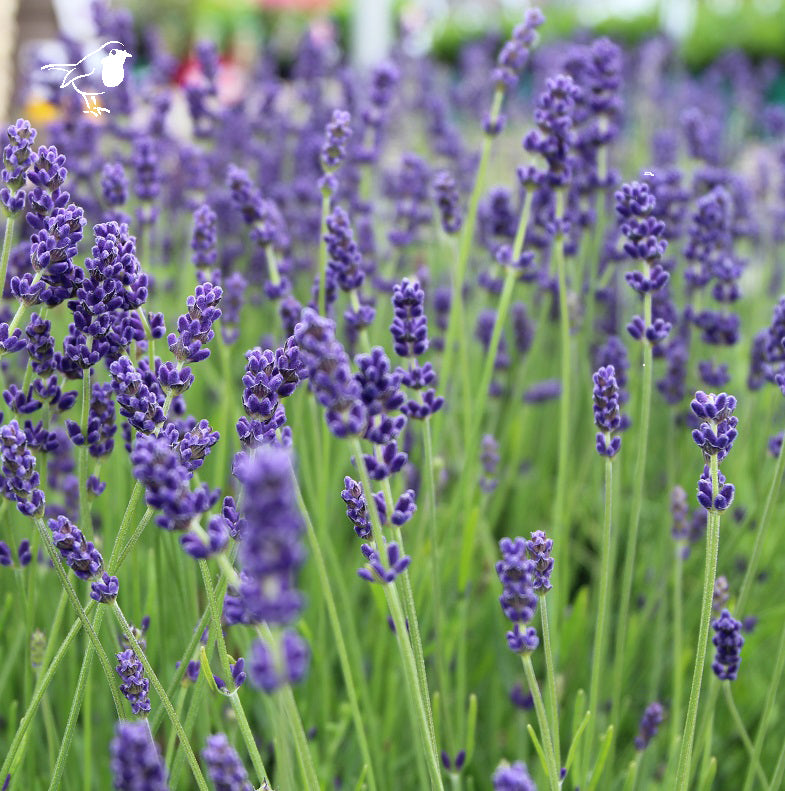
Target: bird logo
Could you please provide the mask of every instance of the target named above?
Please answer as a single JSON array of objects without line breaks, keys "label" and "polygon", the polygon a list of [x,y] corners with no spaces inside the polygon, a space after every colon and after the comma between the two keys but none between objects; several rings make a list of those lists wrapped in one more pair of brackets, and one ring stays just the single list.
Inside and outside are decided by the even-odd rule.
[{"label": "bird logo", "polygon": [[85,100],[86,108],[83,112],[98,117],[103,113],[110,113],[109,109],[99,105],[97,97],[104,94],[105,90],[98,90],[102,85],[110,89],[121,84],[124,78],[124,61],[133,56],[123,48],[122,42],[116,41],[108,41],[76,63],[70,64],[48,64],[41,67],[42,71],[59,71],[65,73],[59,88],[71,87]]}]

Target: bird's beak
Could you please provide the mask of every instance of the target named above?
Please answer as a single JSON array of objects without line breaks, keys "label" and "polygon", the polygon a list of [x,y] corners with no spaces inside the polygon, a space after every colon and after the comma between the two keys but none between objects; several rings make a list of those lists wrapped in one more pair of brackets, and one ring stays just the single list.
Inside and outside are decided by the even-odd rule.
[{"label": "bird's beak", "polygon": [[125,59],[130,58],[133,56],[131,54],[124,50],[120,50],[118,54],[122,55],[124,60]]}]

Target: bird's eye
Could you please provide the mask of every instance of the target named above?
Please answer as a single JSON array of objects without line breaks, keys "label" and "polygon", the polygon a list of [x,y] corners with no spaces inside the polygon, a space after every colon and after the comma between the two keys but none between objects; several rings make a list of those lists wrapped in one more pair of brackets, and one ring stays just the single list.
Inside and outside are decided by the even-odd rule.
[{"label": "bird's eye", "polygon": [[117,50],[116,49],[112,49],[110,52],[111,55],[115,55],[117,54]]}]

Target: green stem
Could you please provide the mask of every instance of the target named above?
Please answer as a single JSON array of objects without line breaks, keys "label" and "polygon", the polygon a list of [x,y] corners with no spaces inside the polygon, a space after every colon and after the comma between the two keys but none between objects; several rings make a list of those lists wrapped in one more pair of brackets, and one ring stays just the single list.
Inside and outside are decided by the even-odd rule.
[{"label": "green stem", "polygon": [[159,698],[181,742],[182,749],[184,749],[196,783],[201,791],[208,791],[208,787],[181,722],[168,696],[150,663],[145,653],[140,646],[120,607],[115,599],[110,606],[126,639],[127,639],[144,668],[146,675]]},{"label": "green stem", "polygon": [[[199,564],[211,616],[211,627],[217,642],[221,669],[228,688],[232,681],[231,669],[221,624],[221,607],[212,584],[209,568],[207,561],[202,559]],[[236,689],[235,687],[228,696],[237,718],[241,733],[256,773],[263,783],[269,783],[268,775]]]},{"label": "green stem", "polygon": [[77,448],[78,458],[79,502],[80,526],[83,533],[89,538],[93,538],[93,533],[90,512],[90,504],[87,489],[89,450],[87,439],[91,393],[92,367],[83,372],[82,383],[82,398],[80,428],[84,442]]},{"label": "green stem", "polygon": [[[60,788],[63,773],[68,762],[68,756],[74,731],[85,695],[87,687],[87,682],[92,662],[84,661],[81,667],[76,688],[58,753],[56,762],[49,786],[50,791],[55,791]],[[97,633],[100,627],[105,608],[101,607],[96,613],[93,625]],[[92,658],[92,651],[87,650]]]},{"label": "green stem", "polygon": [[[448,658],[444,642],[442,605],[444,601],[440,588],[441,584],[440,542],[437,522],[433,443],[430,421],[427,417],[423,422],[425,479],[427,485],[428,511],[431,536],[431,551],[429,555],[431,562],[432,594],[435,640],[434,652],[436,663],[436,669],[443,700],[446,708],[448,703],[448,676],[445,665]],[[454,748],[452,721],[449,711],[445,711],[445,723],[450,743]]]},{"label": "green stem", "polygon": [[[689,787],[694,739],[711,616],[711,610],[718,555],[720,527],[720,516],[718,511],[713,509],[708,513],[707,530],[707,543],[705,564],[703,597],[699,628],[699,633],[693,677],[685,725],[681,743],[677,773],[677,791],[685,791]],[[713,497],[719,492],[717,455],[712,455],[710,461]]]},{"label": "green stem", "polygon": [[[384,592],[393,621],[402,662],[405,680],[408,688],[408,698],[412,709],[414,720],[418,723],[421,732],[418,744],[428,767],[433,788],[443,791],[440,762],[432,736],[432,726],[429,720],[416,660],[409,636],[409,632],[395,582],[383,585]],[[359,439],[353,438],[353,445],[356,463],[360,475],[366,502],[369,506],[373,538],[380,561],[385,565],[386,559],[385,542],[380,519]]]},{"label": "green stem", "polygon": [[559,791],[559,769],[556,765],[553,744],[543,701],[539,686],[533,667],[530,654],[521,655],[523,667],[533,699],[535,710],[539,725],[541,738],[544,748],[546,759],[549,765],[548,770],[548,783],[552,791]]},{"label": "green stem", "polygon": [[560,735],[560,730],[555,668],[551,643],[551,633],[548,616],[547,597],[543,595],[538,598],[542,626],[548,695],[548,703],[553,739],[553,745],[555,765],[557,769],[561,770]]},{"label": "green stem", "polygon": [[612,565],[611,549],[612,545],[612,507],[613,461],[609,456],[605,458],[605,498],[603,532],[601,540],[601,560],[599,572],[599,594],[597,627],[594,646],[590,682],[589,709],[594,715],[588,725],[588,731],[585,743],[589,750],[593,749],[599,703],[600,687],[605,657],[607,622],[610,608]]},{"label": "green stem", "polygon": [[[559,402],[559,437],[557,475],[553,517],[554,541],[560,555],[559,569],[555,569],[556,576],[567,579],[569,575],[567,566],[569,545],[567,523],[567,487],[570,447],[571,357],[570,321],[568,299],[566,269],[562,233],[557,233],[553,239],[552,250],[558,280],[559,296],[559,315],[561,362],[561,392]],[[562,189],[556,192],[556,221],[563,216],[565,197]],[[561,582],[555,585],[558,611],[565,600],[567,584]]]},{"label": "green stem", "polygon": [[[81,621],[77,620],[60,643],[57,651],[50,663],[46,655],[41,668],[45,668],[40,674],[30,702],[25,713],[20,721],[8,752],[0,770],[0,777],[4,777],[8,773],[13,771],[21,758],[16,760],[17,753],[25,738],[30,725],[54,675],[71,644],[81,628]],[[61,602],[67,600],[67,596],[64,590],[61,597]],[[91,601],[86,611],[87,613],[95,603]],[[50,639],[47,649],[54,643]]]},{"label": "green stem", "polygon": [[[770,717],[775,705],[778,705],[778,694],[779,686],[785,666],[785,627],[781,632],[777,653],[767,693],[764,699],[765,701],[754,743],[753,760],[747,770],[743,791],[750,791],[753,783],[753,764],[759,761],[769,724]],[[769,786],[774,789],[780,786]]]},{"label": "green stem", "polygon": [[[619,608],[618,626],[615,644],[615,663],[613,681],[612,710],[611,721],[618,724],[623,682],[629,609],[631,598],[638,538],[643,503],[650,418],[653,377],[653,354],[652,347],[648,340],[643,339],[643,368],[641,382],[641,403],[638,444],[638,451],[636,460],[632,512],[625,551],[625,559]],[[644,321],[647,328],[651,324],[652,310],[651,294],[644,294]]]},{"label": "green stem", "polygon": [[683,543],[679,542],[676,546],[676,551],[673,566],[673,645],[673,695],[670,715],[671,721],[671,747],[675,746],[678,740],[683,701],[683,678],[682,665],[683,643],[683,614],[682,591],[683,567]]},{"label": "green stem", "polygon": [[[360,709],[359,698],[354,678],[354,673],[346,646],[330,579],[322,550],[311,517],[304,500],[294,471],[292,468],[292,478],[298,506],[304,520],[310,549],[313,557],[320,582],[319,589],[327,610],[345,684],[361,754],[367,768],[367,775],[370,791],[374,791],[378,788],[364,721]],[[370,706],[370,701],[366,699],[365,704]]]},{"label": "green stem", "polygon": [[767,779],[760,764],[759,760],[735,703],[732,691],[732,681],[720,681],[723,688],[724,695],[738,734],[750,758],[750,769],[754,769],[764,789],[769,787]]},{"label": "green stem", "polygon": [[751,587],[756,577],[761,555],[765,533],[774,500],[779,490],[785,467],[785,452],[780,452],[776,463],[774,475],[769,488],[760,521],[755,532],[755,537],[749,562],[743,580],[736,608],[737,612],[741,615],[747,602]]},{"label": "green stem", "polygon": [[15,220],[11,215],[6,218],[5,229],[3,239],[2,252],[0,255],[0,299],[1,301],[5,288],[5,284],[8,264],[12,243]]},{"label": "green stem", "polygon": [[326,316],[326,282],[327,260],[327,248],[325,238],[327,234],[327,219],[330,209],[331,193],[327,190],[322,191],[321,212],[320,235],[318,245],[318,271],[319,275],[318,308],[320,315]]}]

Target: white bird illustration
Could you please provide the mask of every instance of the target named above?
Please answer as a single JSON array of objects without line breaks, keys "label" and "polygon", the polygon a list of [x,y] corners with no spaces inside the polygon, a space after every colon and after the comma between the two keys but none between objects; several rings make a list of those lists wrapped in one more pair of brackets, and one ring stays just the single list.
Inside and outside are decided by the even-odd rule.
[{"label": "white bird illustration", "polygon": [[120,85],[124,78],[124,61],[133,56],[124,50],[121,41],[108,41],[76,63],[72,64],[50,64],[40,67],[44,71],[52,70],[65,72],[60,88],[72,87],[85,101],[87,109],[83,112],[98,117],[103,113],[110,113],[109,109],[98,105],[96,97],[106,92],[99,89],[98,77],[100,73],[100,81],[105,87],[110,88]]}]

